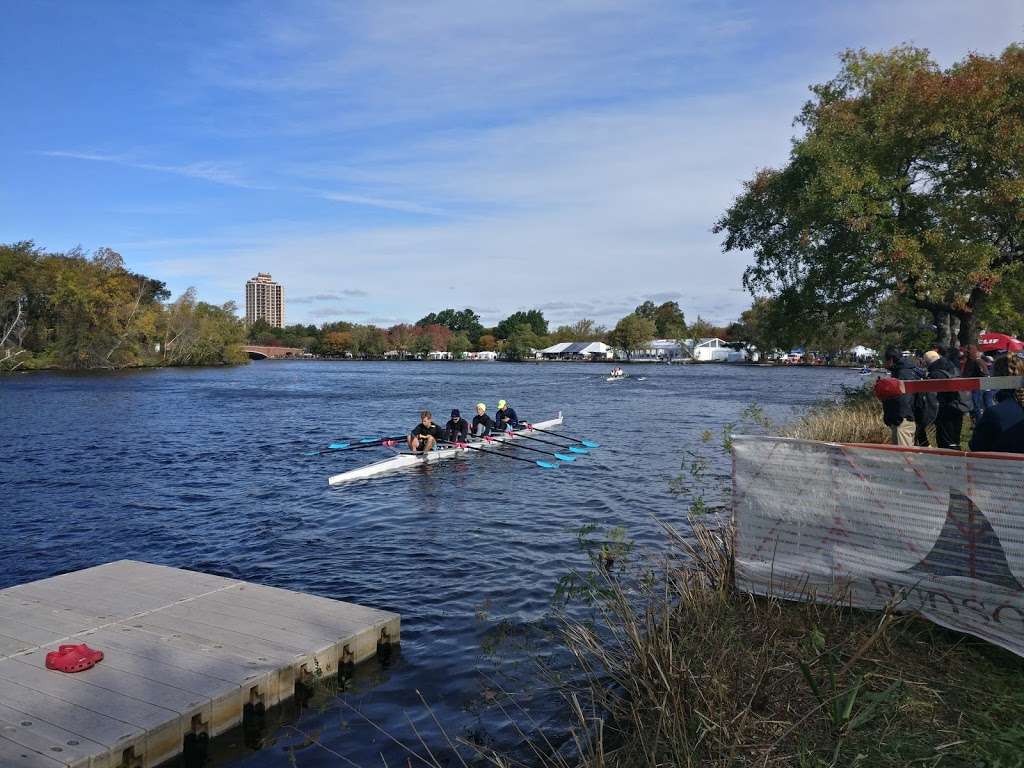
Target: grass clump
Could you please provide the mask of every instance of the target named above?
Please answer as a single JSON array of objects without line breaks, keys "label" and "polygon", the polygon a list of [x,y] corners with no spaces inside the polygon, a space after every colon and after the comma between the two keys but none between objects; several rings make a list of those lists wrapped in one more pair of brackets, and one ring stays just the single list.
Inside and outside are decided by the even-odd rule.
[{"label": "grass clump", "polygon": [[888,443],[890,438],[890,429],[883,423],[881,404],[873,395],[869,388],[845,389],[839,402],[821,404],[812,408],[797,420],[778,429],[778,434],[785,437],[841,443]]}]

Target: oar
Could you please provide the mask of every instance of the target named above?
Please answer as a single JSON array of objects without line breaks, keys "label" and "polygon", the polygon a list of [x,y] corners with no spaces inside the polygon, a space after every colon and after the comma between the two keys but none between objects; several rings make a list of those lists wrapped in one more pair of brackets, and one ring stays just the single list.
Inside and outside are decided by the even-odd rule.
[{"label": "oar", "polygon": [[469,445],[465,443],[444,443],[452,446],[469,450],[479,451],[489,455],[497,456],[501,456],[505,458],[527,462],[545,468],[557,468],[559,464],[541,460],[535,460],[499,452]]},{"label": "oar", "polygon": [[[581,454],[585,454],[589,453],[589,449],[576,446],[567,446],[563,444],[526,435],[519,432],[510,433],[515,437],[538,442],[549,445],[568,450],[571,452]],[[510,440],[506,442],[511,442],[511,438]]]},{"label": "oar", "polygon": [[350,450],[359,448],[374,447],[388,444],[396,441],[405,439],[405,435],[366,439],[362,438],[357,442],[334,442],[330,443],[327,449],[304,452],[304,456],[315,456],[342,450]]},{"label": "oar", "polygon": [[[546,451],[544,450],[523,445],[519,445],[510,440],[498,442],[497,445],[507,445],[511,447],[532,451],[543,454],[554,456],[562,461],[569,462],[574,461],[576,457],[557,452]],[[486,437],[483,439],[487,442],[493,442]]]},{"label": "oar", "polygon": [[541,429],[529,423],[524,423],[525,429],[536,431],[570,440],[581,444],[589,448],[596,448],[600,447],[600,444],[593,441],[560,434],[552,431]]}]

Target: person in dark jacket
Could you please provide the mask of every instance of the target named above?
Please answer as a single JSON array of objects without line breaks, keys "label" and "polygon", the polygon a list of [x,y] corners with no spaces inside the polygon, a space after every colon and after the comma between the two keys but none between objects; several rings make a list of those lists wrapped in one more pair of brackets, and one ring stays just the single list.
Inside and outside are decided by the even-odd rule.
[{"label": "person in dark jacket", "polygon": [[496,420],[499,429],[504,430],[518,428],[519,422],[516,412],[505,400],[498,401],[498,409],[496,413]]},{"label": "person in dark jacket", "polygon": [[476,404],[476,414],[472,421],[472,433],[476,436],[485,436],[490,434],[497,426],[493,419],[486,413],[486,406],[483,402]]},{"label": "person in dark jacket", "polygon": [[[967,350],[967,355],[964,362],[962,376],[966,378],[979,378],[989,376],[989,367],[977,345],[970,345]],[[970,414],[972,422],[976,424],[986,407],[992,405],[991,399],[986,399],[987,392],[977,390],[971,392],[972,402],[972,408]]]},{"label": "person in dark jacket", "polygon": [[[970,451],[983,451],[1024,453],[1024,388],[1014,390],[1000,390],[995,398],[995,404],[987,408],[977,423],[970,442]],[[1005,356],[996,360],[993,367],[993,376],[1024,376],[1024,360],[1014,356]]]},{"label": "person in dark jacket", "polygon": [[[956,391],[937,393],[938,411],[935,420],[937,447],[961,451],[961,436],[964,414],[970,412],[973,403],[968,391]],[[949,358],[934,350],[925,353],[924,359],[928,367],[928,379],[951,379],[960,377],[960,371]]]},{"label": "person in dark jacket", "polygon": [[[893,445],[914,446],[915,425],[913,408],[914,404],[914,395],[905,394],[894,398],[887,399],[882,401],[884,423],[891,428],[891,441]],[[916,380],[920,378],[910,360],[904,359],[897,348],[887,348],[884,354],[885,364],[893,378],[904,380]]]},{"label": "person in dark jacket", "polygon": [[466,442],[469,429],[469,422],[461,417],[459,409],[453,409],[451,412],[451,419],[445,424],[444,437],[445,441],[450,442]]}]

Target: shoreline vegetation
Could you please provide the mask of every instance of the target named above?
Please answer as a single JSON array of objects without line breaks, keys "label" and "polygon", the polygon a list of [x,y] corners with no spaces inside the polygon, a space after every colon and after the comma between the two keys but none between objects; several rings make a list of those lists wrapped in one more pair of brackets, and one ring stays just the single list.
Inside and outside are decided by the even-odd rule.
[{"label": "shoreline vegetation", "polygon": [[118,253],[104,247],[88,255],[79,248],[66,253],[47,253],[30,242],[0,245],[0,372],[27,370],[114,370],[126,368],[234,364],[248,361],[241,347],[245,340],[245,329],[232,302],[218,306],[199,301],[192,288],[173,301],[163,282],[129,271]]},{"label": "shoreline vegetation", "polygon": [[[647,555],[635,552],[619,531],[588,541],[589,568],[563,578],[565,609],[557,613],[556,646],[572,665],[550,677],[561,701],[561,718],[535,718],[521,696],[506,690],[498,706],[516,725],[522,742],[513,750],[496,751],[465,741],[460,746],[468,766],[481,758],[496,768],[645,768],[715,766],[965,766],[995,768],[1024,765],[1024,659],[970,636],[949,631],[909,614],[865,611],[846,606],[751,596],[733,588],[731,527],[698,492],[688,514],[695,536],[686,538],[664,523],[666,551]],[[745,426],[803,439],[884,443],[887,432],[866,390],[849,390],[840,402],[822,405],[780,429],[753,406],[744,415]],[[728,482],[708,475],[710,453],[728,449],[728,428],[721,448],[706,434],[703,451],[686,456],[677,489],[705,487],[708,481]]]}]

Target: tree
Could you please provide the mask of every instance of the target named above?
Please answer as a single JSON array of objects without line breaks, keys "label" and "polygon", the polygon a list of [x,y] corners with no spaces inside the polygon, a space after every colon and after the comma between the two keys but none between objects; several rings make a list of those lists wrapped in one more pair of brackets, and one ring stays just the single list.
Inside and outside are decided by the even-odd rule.
[{"label": "tree", "polygon": [[630,314],[620,320],[609,335],[610,343],[625,352],[628,359],[632,351],[641,347],[654,339],[657,329],[654,320],[635,314]]},{"label": "tree", "polygon": [[531,357],[533,350],[537,348],[540,343],[531,325],[523,323],[513,328],[503,346],[502,351],[506,359],[513,361],[519,361]]},{"label": "tree", "polygon": [[469,308],[459,311],[449,308],[437,313],[431,313],[417,321],[416,326],[442,325],[453,332],[464,332],[471,341],[475,341],[483,333],[483,327],[480,322],[479,315]]},{"label": "tree", "polygon": [[356,348],[363,357],[374,358],[381,358],[387,350],[389,341],[387,333],[381,329],[373,326],[354,326],[352,331]]},{"label": "tree", "polygon": [[323,334],[319,347],[321,353],[330,356],[343,356],[346,352],[354,354],[356,346],[355,342],[354,335],[351,331],[331,331]]},{"label": "tree", "polygon": [[673,339],[682,339],[686,334],[685,316],[676,301],[668,301],[659,306],[655,311],[653,319],[656,325],[657,333],[660,338]]},{"label": "tree", "polygon": [[499,338],[506,339],[520,326],[524,325],[529,326],[533,334],[537,336],[546,336],[548,332],[548,324],[541,311],[536,309],[532,309],[528,311],[517,311],[497,324],[495,335]]},{"label": "tree", "polygon": [[405,357],[409,352],[418,335],[415,327],[405,324],[398,324],[391,327],[387,332],[388,342],[394,350],[398,352],[400,357]]},{"label": "tree", "polygon": [[467,334],[463,332],[452,334],[447,345],[447,351],[451,354],[454,359],[462,359],[466,353],[471,349],[471,343]]},{"label": "tree", "polygon": [[960,343],[976,342],[980,318],[993,291],[1024,259],[1024,217],[1020,217],[1024,178],[1024,49],[1012,45],[1000,57],[971,56],[943,71],[922,50],[905,46],[886,53],[846,52],[837,78],[812,88],[813,96],[796,119],[804,133],[793,142],[788,164],[784,168],[760,170],[714,228],[725,233],[724,250],[753,250],[755,263],[746,270],[743,283],[753,294],[773,296],[789,315],[814,315],[819,326],[856,318],[893,293],[932,313],[939,343],[949,343],[958,330]]},{"label": "tree", "polygon": [[713,338],[717,336],[717,328],[707,320],[698,315],[697,319],[690,326],[688,331],[692,339],[695,343],[699,343],[702,339],[709,338]]},{"label": "tree", "polygon": [[497,339],[494,335],[488,334],[483,334],[478,340],[478,349],[484,351],[495,351],[497,348]]},{"label": "tree", "polygon": [[550,341],[554,343],[570,341],[594,341],[603,340],[607,334],[607,328],[596,324],[594,320],[583,318],[570,325],[559,326],[551,335]]},{"label": "tree", "polygon": [[654,321],[656,316],[657,308],[653,301],[647,300],[640,305],[636,307],[633,313],[634,314],[640,317]]}]

